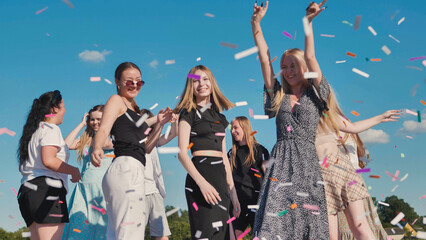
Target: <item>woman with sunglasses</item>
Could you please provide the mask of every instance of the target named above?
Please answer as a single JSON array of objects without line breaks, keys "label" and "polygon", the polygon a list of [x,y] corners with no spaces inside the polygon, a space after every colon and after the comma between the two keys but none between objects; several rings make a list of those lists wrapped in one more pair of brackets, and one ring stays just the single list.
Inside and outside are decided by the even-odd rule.
[{"label": "woman with sunglasses", "polygon": [[[92,150],[93,139],[101,123],[104,105],[96,105],[87,113],[85,113],[82,122],[64,139],[70,150],[77,150],[77,162],[81,163],[83,159],[81,174],[82,178],[80,182],[76,184],[75,188],[71,196],[69,206],[69,213],[70,223],[66,224],[64,233],[62,239],[104,239],[106,236],[107,215],[105,215],[106,204],[102,190],[102,179],[111,163],[114,155],[112,142],[109,138],[105,143],[103,147],[105,151],[104,158],[100,167],[96,168],[91,164],[90,157]],[[80,138],[77,138],[78,133],[86,126],[86,128]],[[75,229],[81,230],[78,232],[73,230]]]},{"label": "woman with sunglasses", "polygon": [[[94,148],[92,155],[92,164],[96,167],[101,166],[104,155],[103,146],[110,134],[113,142],[115,157],[111,165],[108,169],[103,179],[102,185],[107,207],[108,222],[107,231],[107,239],[143,239],[145,230],[145,218],[143,215],[145,211],[144,192],[144,179],[145,153],[150,153],[154,145],[146,148],[145,145],[150,126],[158,122],[160,126],[168,122],[172,116],[169,107],[166,111],[162,110],[157,116],[152,118],[147,118],[147,115],[141,116],[138,114],[140,110],[134,99],[140,91],[144,83],[141,79],[141,73],[138,67],[134,63],[128,62],[124,62],[119,65],[115,72],[115,80],[117,91],[117,95],[111,96],[105,106],[101,125],[95,137]],[[161,128],[156,127],[151,134],[157,135]],[[152,141],[158,141],[158,137]]]},{"label": "woman with sunglasses", "polygon": [[18,153],[19,165],[19,169],[22,175],[21,184],[18,195],[18,201],[21,214],[25,221],[31,233],[31,239],[52,239],[56,240],[61,239],[64,228],[64,223],[69,221],[66,198],[66,194],[68,190],[68,175],[71,175],[71,182],[75,183],[80,180],[80,173],[79,169],[68,164],[69,154],[68,148],[62,136],[61,131],[58,125],[62,124],[65,111],[65,107],[60,93],[57,89],[56,91],[47,92],[34,100],[23,129],[22,137],[20,139]]}]

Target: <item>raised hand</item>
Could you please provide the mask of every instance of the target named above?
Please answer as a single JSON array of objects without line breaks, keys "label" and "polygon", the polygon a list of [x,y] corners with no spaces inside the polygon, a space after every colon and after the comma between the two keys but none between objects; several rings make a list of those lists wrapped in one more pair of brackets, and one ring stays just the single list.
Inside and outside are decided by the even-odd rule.
[{"label": "raised hand", "polygon": [[316,2],[311,2],[308,6],[306,10],[306,17],[308,20],[310,22],[324,10],[325,10],[325,7],[322,6],[327,2],[327,0],[323,0],[320,4],[314,3]]},{"label": "raised hand", "polygon": [[162,125],[164,125],[172,119],[173,115],[171,110],[168,106],[166,109],[167,110],[160,110],[160,111],[157,115],[158,124],[159,122]]},{"label": "raised hand", "polygon": [[397,117],[401,115],[401,110],[389,110],[380,115],[382,116],[382,118],[381,122],[386,122],[395,121],[399,121],[397,120],[401,117]]},{"label": "raised hand", "polygon": [[85,126],[87,125],[87,118],[89,114],[86,112],[83,117],[82,120],[81,125],[82,123],[84,127]]},{"label": "raised hand", "polygon": [[261,19],[262,20],[266,13],[268,8],[269,1],[267,0],[265,4],[265,7],[263,7],[263,3],[261,6],[257,6],[257,1],[254,5],[254,11],[251,20],[252,23],[260,23]]}]

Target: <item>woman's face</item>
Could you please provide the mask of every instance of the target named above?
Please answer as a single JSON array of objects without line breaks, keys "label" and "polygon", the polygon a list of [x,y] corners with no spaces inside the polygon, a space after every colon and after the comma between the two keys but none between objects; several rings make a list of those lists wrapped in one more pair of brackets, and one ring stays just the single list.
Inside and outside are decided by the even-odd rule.
[{"label": "woman's face", "polygon": [[62,124],[64,115],[66,111],[63,100],[62,99],[58,106],[60,107],[58,108],[54,108],[58,111],[55,114],[56,120],[56,124],[58,125]]},{"label": "woman's face", "polygon": [[193,79],[193,92],[195,96],[197,99],[209,97],[212,91],[211,90],[211,84],[210,80],[208,76],[205,72],[201,70],[197,70],[194,74],[200,76],[200,80],[197,79]]},{"label": "woman's face", "polygon": [[102,117],[102,112],[98,111],[93,111],[95,112],[91,112],[89,116],[89,125],[94,131],[98,131],[101,123]]},{"label": "woman's face", "polygon": [[300,66],[299,67],[295,59],[291,56],[286,56],[283,61],[281,66],[282,72],[282,74],[284,78],[288,83],[291,87],[293,87],[303,83],[303,78],[304,73]]},{"label": "woman's face", "polygon": [[119,88],[119,94],[124,97],[129,98],[135,98],[138,94],[141,88],[137,86],[137,83],[141,81],[141,73],[135,68],[128,68],[122,72],[121,79],[116,80],[116,83]]},{"label": "woman's face", "polygon": [[236,120],[235,119],[232,123],[231,134],[234,140],[238,142],[240,142],[244,140],[244,134],[243,130],[240,125],[238,121]]}]

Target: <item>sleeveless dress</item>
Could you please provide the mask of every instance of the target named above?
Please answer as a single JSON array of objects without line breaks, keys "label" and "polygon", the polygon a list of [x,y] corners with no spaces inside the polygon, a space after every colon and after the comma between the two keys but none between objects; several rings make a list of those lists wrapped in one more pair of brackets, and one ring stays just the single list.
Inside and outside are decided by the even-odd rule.
[{"label": "sleeveless dress", "polygon": [[106,206],[102,189],[102,180],[108,168],[111,164],[114,154],[113,150],[104,150],[104,158],[100,167],[94,167],[91,163],[90,155],[91,157],[92,147],[85,146],[84,151],[83,164],[81,174],[81,180],[77,183],[70,199],[69,208],[69,215],[70,221],[66,224],[62,238],[63,239],[73,240],[94,239],[106,239],[107,216],[105,212]]},{"label": "sleeveless dress", "polygon": [[[290,240],[299,239],[297,240],[307,239],[316,240],[329,239],[329,232],[326,199],[320,165],[315,146],[315,137],[320,117],[330,91],[327,80],[323,76],[319,87],[319,97],[311,80],[309,80],[310,85],[304,92],[292,110],[290,97],[287,93],[283,99],[278,113],[271,112],[271,99],[265,88],[264,103],[265,113],[271,117],[276,116],[277,141],[271,153],[272,166],[266,170],[258,202],[259,206],[255,219],[255,224],[253,232],[258,238]],[[274,96],[281,87],[277,80],[273,88]]]}]

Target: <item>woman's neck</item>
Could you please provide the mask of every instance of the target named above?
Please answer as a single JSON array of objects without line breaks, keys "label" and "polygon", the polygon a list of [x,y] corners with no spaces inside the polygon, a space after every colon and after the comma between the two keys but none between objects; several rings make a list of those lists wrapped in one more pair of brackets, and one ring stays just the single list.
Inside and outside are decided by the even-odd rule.
[{"label": "woman's neck", "polygon": [[196,98],[196,104],[203,107],[209,103],[210,103],[210,96],[206,97],[200,97]]},{"label": "woman's neck", "polygon": [[292,86],[291,89],[291,93],[297,96],[299,96],[303,93],[304,89],[304,88],[303,84],[299,84],[295,86]]},{"label": "woman's neck", "polygon": [[248,144],[247,143],[245,139],[242,140],[238,142],[239,146],[243,146]]}]

